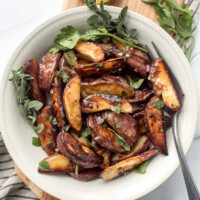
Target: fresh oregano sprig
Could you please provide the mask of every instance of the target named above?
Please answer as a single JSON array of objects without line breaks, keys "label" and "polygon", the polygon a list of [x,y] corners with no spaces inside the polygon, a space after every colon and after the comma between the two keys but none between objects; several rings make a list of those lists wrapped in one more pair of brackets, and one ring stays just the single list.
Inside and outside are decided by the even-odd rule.
[{"label": "fresh oregano sprig", "polygon": [[37,111],[38,111],[43,107],[43,103],[39,101],[35,100],[30,100],[27,95],[30,89],[30,86],[29,81],[33,79],[29,74],[24,74],[23,68],[22,67],[16,70],[12,70],[12,78],[8,79],[13,82],[15,87],[17,100],[19,107],[23,115],[27,120],[29,124],[36,132],[36,123]]},{"label": "fresh oregano sprig", "polygon": [[181,7],[176,1],[172,0],[142,0],[143,2],[151,4],[154,6],[154,9],[159,16],[157,20],[161,27],[168,32],[173,31],[177,37],[181,42],[181,43],[184,47],[185,51],[185,55],[186,55],[189,61],[191,61],[192,56],[192,52],[194,48],[194,45],[192,45],[188,53],[186,46],[186,40],[190,38],[191,38],[192,42],[192,44],[194,44],[195,40],[193,35],[192,26],[193,21],[192,16],[193,11],[189,9],[189,5],[183,4]]}]

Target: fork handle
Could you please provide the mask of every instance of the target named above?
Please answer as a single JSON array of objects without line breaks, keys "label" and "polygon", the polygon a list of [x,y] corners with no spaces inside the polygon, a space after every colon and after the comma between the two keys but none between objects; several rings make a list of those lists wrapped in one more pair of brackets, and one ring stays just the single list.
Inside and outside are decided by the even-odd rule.
[{"label": "fork handle", "polygon": [[187,162],[184,154],[183,151],[178,134],[178,119],[177,121],[178,116],[178,112],[176,113],[175,113],[173,117],[172,122],[173,136],[174,134],[175,143],[179,158],[183,174],[186,185],[189,198],[189,200],[200,200],[200,195],[197,187],[193,178]]}]

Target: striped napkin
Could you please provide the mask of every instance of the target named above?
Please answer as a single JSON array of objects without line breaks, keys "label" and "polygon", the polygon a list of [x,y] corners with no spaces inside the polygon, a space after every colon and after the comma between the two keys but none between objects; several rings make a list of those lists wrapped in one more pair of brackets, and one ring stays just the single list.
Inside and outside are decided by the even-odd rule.
[{"label": "striped napkin", "polygon": [[[18,177],[15,171],[14,167],[14,163],[7,150],[4,144],[1,134],[0,135],[0,200],[30,200],[30,199],[34,200],[38,200],[38,199],[35,195]],[[193,31],[195,31],[197,24],[199,10],[200,4],[200,0],[185,0],[185,3],[189,5],[191,10],[192,8],[194,11],[193,17],[194,21],[193,27]],[[186,44],[187,48],[189,48],[191,44],[191,43],[190,39]],[[180,46],[180,43],[177,38],[174,38],[177,42]]]}]

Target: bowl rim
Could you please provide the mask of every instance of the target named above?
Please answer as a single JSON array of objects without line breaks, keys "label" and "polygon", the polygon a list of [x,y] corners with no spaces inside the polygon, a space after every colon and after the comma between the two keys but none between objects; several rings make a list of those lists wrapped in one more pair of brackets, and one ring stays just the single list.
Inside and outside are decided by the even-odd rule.
[{"label": "bowl rim", "polygon": [[[40,24],[36,27],[31,30],[27,35],[20,43],[12,54],[8,61],[1,80],[0,89],[0,110],[3,110],[3,104],[4,100],[3,96],[5,88],[7,81],[7,77],[11,70],[11,64],[13,60],[24,46],[38,33],[47,27],[55,22],[60,19],[76,13],[90,12],[86,6],[82,6],[80,7],[72,8],[57,14],[55,16],[51,17]],[[169,41],[169,45],[173,46],[177,54],[181,56],[187,64],[188,66],[186,69],[190,77],[193,89],[195,92],[195,98],[193,102],[197,109],[197,111],[194,116],[195,121],[195,125],[191,134],[191,140],[187,147],[188,148],[183,147],[184,153],[186,155],[193,141],[196,130],[198,119],[198,110],[199,106],[198,97],[198,92],[195,78],[191,67],[187,59],[178,45],[173,38],[170,37],[167,32],[165,32],[162,28],[152,21],[144,16],[130,10],[128,10],[128,14],[131,14],[134,18],[138,19],[144,23],[148,24],[164,38]],[[22,163],[20,158],[17,157],[15,152],[12,146],[9,141],[9,137],[7,133],[6,128],[4,121],[5,120],[3,115],[1,111],[0,116],[0,126],[3,139],[9,153],[14,161],[24,174],[30,180],[41,189],[49,194],[58,198],[62,198],[61,194],[57,193],[56,195],[54,191],[49,191],[47,186],[39,184],[40,180],[35,177],[31,176],[31,171],[25,168]],[[163,183],[173,174],[180,164],[177,160],[176,166],[169,171],[157,184],[152,185],[152,187],[142,193],[142,195],[137,196],[134,198],[139,198],[149,193],[155,189]],[[115,13],[119,13],[121,10],[121,8],[113,6],[104,6],[109,11]]]}]

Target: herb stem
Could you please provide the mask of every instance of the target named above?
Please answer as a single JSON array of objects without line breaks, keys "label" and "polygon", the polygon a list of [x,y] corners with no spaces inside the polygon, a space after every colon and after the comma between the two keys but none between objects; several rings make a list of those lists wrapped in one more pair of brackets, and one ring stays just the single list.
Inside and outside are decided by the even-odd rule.
[{"label": "herb stem", "polygon": [[[97,36],[101,36],[99,35],[104,36],[108,36],[112,37],[117,40],[123,43],[124,44],[129,46],[140,50],[144,52],[149,52],[144,48],[140,47],[134,44],[130,43],[115,35],[110,33],[91,33],[86,35],[88,36],[86,37],[94,35]],[[86,36],[83,35],[81,39],[82,39]]]}]

